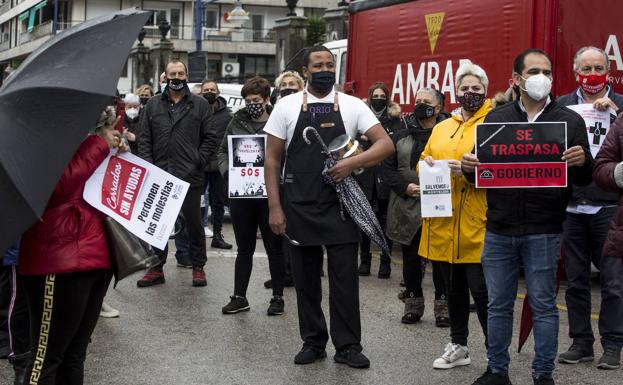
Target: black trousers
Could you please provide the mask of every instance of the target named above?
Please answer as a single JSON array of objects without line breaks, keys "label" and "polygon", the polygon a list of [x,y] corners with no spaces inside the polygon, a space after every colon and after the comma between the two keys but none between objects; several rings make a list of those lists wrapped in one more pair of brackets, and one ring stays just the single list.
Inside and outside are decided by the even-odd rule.
[{"label": "black trousers", "polygon": [[273,233],[269,225],[269,216],[268,203],[266,199],[230,199],[230,212],[237,248],[237,254],[235,265],[234,294],[245,297],[247,290],[252,270],[253,258],[256,247],[256,237],[258,226],[260,230],[265,249],[268,256],[269,267],[273,286],[273,295],[283,295],[283,289],[285,272],[283,247],[281,237]]},{"label": "black trousers", "polygon": [[10,291],[11,283],[10,284],[11,266],[2,266],[2,258],[0,258],[0,353],[2,356],[10,354],[10,348],[8,324],[8,316],[11,299]]},{"label": "black trousers", "polygon": [[485,345],[487,345],[487,317],[488,295],[483,270],[481,264],[453,264],[442,262],[438,264],[441,270],[448,292],[448,306],[450,321],[451,337],[452,343],[459,344],[466,347],[469,333],[469,321],[470,291],[476,305],[477,313],[478,318],[485,337]]},{"label": "black trousers", "polygon": [[29,315],[28,304],[22,276],[17,271],[17,266],[3,266],[2,270],[8,272],[9,281],[9,298],[10,300],[7,314],[8,340],[11,356],[18,356],[29,352],[30,346],[30,338]]},{"label": "black trousers", "polygon": [[[337,350],[348,347],[361,351],[361,332],[357,256],[358,243],[353,243],[334,245],[326,245],[328,260],[330,328],[330,334],[333,343]],[[300,333],[305,345],[323,349],[327,344],[329,335],[327,331],[326,321],[321,307],[322,291],[320,274],[322,269],[323,259],[323,251],[321,246],[312,246],[300,247],[288,245],[292,259],[292,267],[296,291]]]},{"label": "black trousers", "polygon": [[591,261],[600,269],[601,301],[599,320],[599,329],[602,345],[619,347],[623,346],[623,320],[621,316],[623,312],[623,265],[618,257],[612,258],[600,256],[606,238],[609,226],[615,211],[617,207],[604,207],[597,213],[593,215],[568,213],[564,225],[563,246],[568,287],[565,293],[569,322],[569,337],[580,344],[592,346],[595,340],[590,320],[591,308]]},{"label": "black trousers", "polygon": [[31,384],[42,385],[80,385],[84,383],[84,363],[88,344],[98,319],[104,297],[113,273],[108,270],[95,270],[93,271],[64,274],[54,274],[43,276],[24,276],[24,285],[26,289],[29,309],[31,316],[30,322],[32,339],[31,347],[32,361],[27,372],[26,380]]},{"label": "black trousers", "polygon": [[[206,250],[206,240],[201,218],[201,196],[204,190],[200,187],[190,187],[182,205],[181,212],[185,221],[185,230],[188,237],[188,254],[193,267],[203,267],[206,263],[207,259]],[[168,244],[164,250],[155,250],[161,262],[157,268],[161,269],[166,262],[168,254]]]},{"label": "black trousers", "polygon": [[204,192],[207,186],[209,193],[209,199],[205,206],[209,205],[212,212],[212,217],[211,221],[214,233],[219,233],[222,231],[226,193],[226,186],[225,181],[220,172],[217,171],[213,172],[209,172],[205,173]]},{"label": "black trousers", "polygon": [[[416,297],[423,297],[422,283],[425,271],[425,259],[421,257],[418,253],[419,246],[421,238],[421,226],[409,245],[401,244],[403,261],[403,278],[405,285],[407,291],[411,293]],[[433,281],[436,300],[446,299],[446,289],[440,265],[438,266],[440,262],[432,261],[433,273]]]},{"label": "black trousers", "polygon": [[[384,200],[379,199],[377,202],[378,208],[375,212],[376,217],[380,224],[384,233],[387,219],[387,213],[389,200],[382,199]],[[371,255],[371,239],[361,230],[360,253],[362,257]],[[388,254],[382,253],[380,257],[381,257],[381,262],[391,262]],[[392,249],[393,243],[389,238],[385,237],[390,250]]]}]

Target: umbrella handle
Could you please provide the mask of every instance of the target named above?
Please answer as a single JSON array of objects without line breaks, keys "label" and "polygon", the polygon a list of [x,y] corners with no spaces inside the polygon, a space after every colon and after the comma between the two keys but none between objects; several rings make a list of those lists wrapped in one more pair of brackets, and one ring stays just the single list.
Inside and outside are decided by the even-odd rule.
[{"label": "umbrella handle", "polygon": [[330,152],[329,152],[328,148],[322,138],[314,127],[310,126],[309,126],[304,129],[302,134],[303,138],[304,141],[309,145],[311,144],[311,140],[307,137],[308,132],[312,131],[314,135],[320,144],[323,149],[323,153],[328,156],[330,156]]}]

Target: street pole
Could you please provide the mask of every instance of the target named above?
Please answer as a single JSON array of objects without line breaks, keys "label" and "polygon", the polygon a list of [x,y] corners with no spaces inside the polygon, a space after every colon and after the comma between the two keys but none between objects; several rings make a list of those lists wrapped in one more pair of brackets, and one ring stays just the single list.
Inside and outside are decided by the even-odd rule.
[{"label": "street pole", "polygon": [[202,51],[202,25],[203,23],[202,4],[201,0],[195,0],[195,27],[196,49],[197,53]]},{"label": "street pole", "polygon": [[58,26],[58,0],[54,0],[53,20],[53,30],[52,32],[54,36],[57,32]]}]

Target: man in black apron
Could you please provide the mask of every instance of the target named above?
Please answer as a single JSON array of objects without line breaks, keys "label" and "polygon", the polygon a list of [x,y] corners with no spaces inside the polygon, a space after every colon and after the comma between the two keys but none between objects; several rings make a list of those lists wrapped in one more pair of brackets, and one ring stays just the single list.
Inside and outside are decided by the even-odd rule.
[{"label": "man in black apron", "polygon": [[[335,64],[333,55],[325,46],[311,47],[305,55],[303,72],[308,80],[307,90],[287,97],[275,107],[276,115],[270,117],[265,130],[268,134],[267,155],[265,171],[270,213],[270,226],[276,234],[286,234],[301,246],[288,245],[292,258],[292,268],[297,297],[300,331],[304,344],[294,360],[296,364],[309,364],[326,357],[325,347],[329,337],[324,315],[321,308],[321,272],[323,260],[322,245],[327,249],[330,293],[330,334],[337,351],[334,360],[356,368],[369,368],[369,360],[362,354],[359,306],[357,252],[359,239],[359,230],[351,218],[341,219],[338,196],[333,188],[323,182],[321,176],[325,158],[317,140],[312,137],[310,146],[303,141],[302,132],[308,126],[314,127],[327,144],[334,138],[345,133],[353,137],[358,133],[364,133],[372,140],[373,146],[362,154],[342,160],[329,171],[332,178],[338,183],[358,168],[371,166],[379,163],[394,150],[392,142],[374,116],[363,102],[350,96],[332,91],[335,80]],[[287,148],[283,179],[283,190],[279,189],[282,157],[287,144]]]}]

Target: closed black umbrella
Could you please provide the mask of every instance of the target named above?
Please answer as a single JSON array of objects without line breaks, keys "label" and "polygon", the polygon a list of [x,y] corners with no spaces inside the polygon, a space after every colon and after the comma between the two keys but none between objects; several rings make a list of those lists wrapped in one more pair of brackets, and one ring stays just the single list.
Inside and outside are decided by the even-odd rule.
[{"label": "closed black umbrella", "polygon": [[67,164],[88,132],[93,129],[101,112],[115,94],[118,80],[131,48],[139,32],[152,13],[131,9],[87,21],[53,37],[33,52],[9,78],[0,90],[0,199],[2,211],[0,218],[0,253],[4,250],[40,217],[54,188]]},{"label": "closed black umbrella", "polygon": [[353,177],[349,176],[340,182],[336,183],[329,174],[328,170],[338,162],[331,153],[316,129],[310,126],[303,130],[303,138],[308,145],[312,143],[307,137],[308,132],[312,132],[322,147],[325,158],[325,167],[322,172],[324,182],[331,185],[336,190],[339,200],[342,219],[345,221],[344,208],[357,225],[372,241],[378,245],[385,254],[389,255],[391,254],[382,229],[375,215],[371,206],[362,190]]}]

